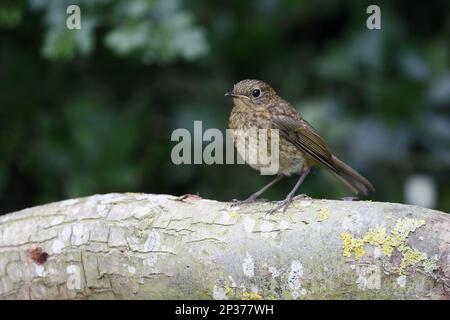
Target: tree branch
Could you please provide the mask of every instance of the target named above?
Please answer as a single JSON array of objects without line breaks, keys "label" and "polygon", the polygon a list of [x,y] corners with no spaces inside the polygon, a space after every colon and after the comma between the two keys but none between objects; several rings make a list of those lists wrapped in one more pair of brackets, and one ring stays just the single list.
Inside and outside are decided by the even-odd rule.
[{"label": "tree branch", "polygon": [[285,213],[279,212],[266,217],[265,213],[275,204],[264,202],[233,208],[227,203],[200,199],[194,196],[177,197],[166,195],[132,194],[108,194],[64,201],[27,209],[0,217],[0,298],[46,299],[101,298],[129,299],[314,299],[450,299],[450,215],[441,212],[408,205],[362,201],[354,202],[305,199],[295,201]]}]

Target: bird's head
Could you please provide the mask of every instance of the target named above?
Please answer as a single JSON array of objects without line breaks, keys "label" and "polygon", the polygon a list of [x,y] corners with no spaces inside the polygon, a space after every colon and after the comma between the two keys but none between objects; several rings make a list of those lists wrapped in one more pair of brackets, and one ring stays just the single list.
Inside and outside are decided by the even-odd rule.
[{"label": "bird's head", "polygon": [[236,104],[241,104],[248,107],[259,107],[263,106],[268,105],[273,98],[276,97],[276,92],[266,83],[260,80],[251,79],[247,79],[239,82],[235,84],[232,91],[225,93],[225,96],[232,97]]}]

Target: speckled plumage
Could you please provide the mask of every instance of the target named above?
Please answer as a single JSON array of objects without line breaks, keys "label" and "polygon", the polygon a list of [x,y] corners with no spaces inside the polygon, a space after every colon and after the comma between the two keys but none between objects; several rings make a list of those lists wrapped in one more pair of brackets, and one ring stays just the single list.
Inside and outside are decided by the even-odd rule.
[{"label": "speckled plumage", "polygon": [[[264,129],[276,129],[271,120],[273,109],[269,108],[258,108],[252,111],[252,110],[241,105],[243,102],[235,98],[235,105],[230,115],[229,122],[229,128],[233,130],[232,133],[235,145],[237,140],[237,130]],[[291,143],[285,139],[280,138],[279,149],[279,167],[278,174],[289,176],[295,173],[300,173],[308,164],[305,157],[301,151]],[[269,159],[271,155],[271,135],[270,130],[267,131],[268,139],[267,143],[268,153]],[[263,163],[248,164],[253,168],[257,170],[267,166],[267,162],[263,161]],[[258,137],[258,132],[255,131],[256,136],[254,139],[259,142]],[[250,136],[254,133],[252,132],[247,135]],[[244,158],[243,154],[240,155]]]},{"label": "speckled plumage", "polygon": [[[374,189],[371,183],[335,156],[317,132],[287,101],[282,98],[266,83],[260,80],[248,79],[239,82],[234,85],[233,90],[225,95],[233,97],[234,106],[229,117],[229,128],[233,130],[233,137],[236,145],[237,137],[235,130],[266,129],[278,129],[280,134],[279,153],[279,169],[277,174],[281,176],[289,176],[295,173],[303,176],[298,183],[299,186],[311,167],[320,165],[326,168],[355,193],[361,193],[366,194]],[[255,169],[259,170],[267,164],[255,163],[250,165]],[[260,195],[259,191],[256,196],[252,196],[251,201]],[[270,146],[270,139],[268,145]]]}]

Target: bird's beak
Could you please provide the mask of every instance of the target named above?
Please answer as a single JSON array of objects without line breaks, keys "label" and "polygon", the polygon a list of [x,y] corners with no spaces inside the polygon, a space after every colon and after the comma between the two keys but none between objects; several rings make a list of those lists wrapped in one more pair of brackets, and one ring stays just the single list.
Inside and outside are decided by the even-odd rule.
[{"label": "bird's beak", "polygon": [[246,96],[242,95],[236,94],[232,91],[228,91],[230,92],[227,92],[223,95],[227,97],[240,98],[247,98]]},{"label": "bird's beak", "polygon": [[224,96],[229,97],[235,97],[236,95],[232,92],[234,91],[228,91],[230,92],[226,92],[224,95]]}]

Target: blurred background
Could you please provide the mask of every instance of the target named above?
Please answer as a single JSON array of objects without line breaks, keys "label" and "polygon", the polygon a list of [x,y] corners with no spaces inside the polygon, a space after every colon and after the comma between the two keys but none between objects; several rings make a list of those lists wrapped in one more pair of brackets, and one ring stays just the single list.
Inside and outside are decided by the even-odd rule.
[{"label": "blurred background", "polygon": [[[377,2],[381,9],[381,30],[367,30],[367,8],[373,1],[316,1],[238,0],[216,1],[146,0],[124,1],[102,0],[1,0],[0,9],[0,214],[44,203],[99,193],[118,192],[167,193],[177,195],[189,193],[223,201],[245,198],[271,180],[244,165],[173,165],[170,158],[171,150],[176,143],[169,140],[175,128],[193,129],[193,120],[203,120],[203,129],[213,128],[226,129],[232,101],[222,96],[236,82],[245,78],[257,78],[268,82],[286,99],[324,136],[335,153],[372,181],[377,191],[368,198],[377,201],[413,203],[450,212],[450,9],[449,0]],[[319,198],[338,199],[352,194],[340,182],[323,170],[318,170],[302,184],[300,192]],[[296,178],[289,178],[268,191],[264,196],[273,200],[283,198],[295,184]],[[81,30],[68,30],[66,9],[72,3],[81,7]]]}]

